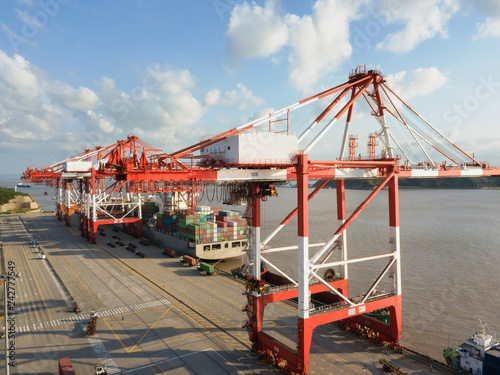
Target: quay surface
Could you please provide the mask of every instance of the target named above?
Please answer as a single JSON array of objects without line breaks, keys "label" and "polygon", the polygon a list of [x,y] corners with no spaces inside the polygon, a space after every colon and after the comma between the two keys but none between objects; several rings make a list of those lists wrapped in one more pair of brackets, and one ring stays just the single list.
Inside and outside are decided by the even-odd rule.
[{"label": "quay surface", "polygon": [[[104,228],[105,237],[98,235],[97,244],[91,244],[74,228],[67,227],[51,213],[33,213],[21,215],[0,215],[0,232],[5,262],[13,261],[19,276],[16,280],[16,367],[10,367],[10,374],[56,374],[58,358],[70,357],[77,375],[92,373],[94,364],[106,364],[109,374],[198,374],[202,375],[235,374],[279,374],[277,370],[257,358],[251,350],[246,331],[242,329],[246,316],[242,310],[246,302],[243,283],[222,273],[210,277],[180,263],[178,258],[165,257],[157,247],[140,245],[134,238],[122,232],[115,233],[108,227]],[[330,324],[314,330],[309,374],[384,374],[379,359],[387,359],[410,375],[428,374],[432,364],[434,374],[454,374],[442,364],[412,353],[400,354],[369,342]],[[286,303],[275,303],[266,308],[265,332],[287,341],[293,346],[296,330],[296,307]],[[114,249],[105,243],[117,234],[123,242],[133,241],[148,258],[141,258],[118,244]],[[91,311],[98,313],[97,335],[86,337],[85,328]],[[82,313],[73,313],[74,300],[78,303]],[[37,240],[39,251],[31,243],[32,238]],[[0,349],[3,354],[4,340],[0,341]],[[5,366],[5,360],[1,357],[0,365]]]}]

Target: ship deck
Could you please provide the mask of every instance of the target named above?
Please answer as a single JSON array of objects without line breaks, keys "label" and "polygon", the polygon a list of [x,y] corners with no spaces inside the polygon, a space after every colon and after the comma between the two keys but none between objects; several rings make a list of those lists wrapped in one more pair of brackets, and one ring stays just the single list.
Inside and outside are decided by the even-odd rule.
[{"label": "ship deck", "polygon": [[[160,253],[162,249],[138,244],[138,249],[149,257],[141,258],[121,246],[110,247],[105,244],[114,233],[124,241],[137,241],[128,235],[105,228],[105,236],[98,235],[97,244],[92,244],[82,238],[76,229],[67,227],[51,214],[0,215],[1,238],[6,263],[12,260],[19,275],[16,281],[16,367],[10,367],[10,374],[52,374],[57,372],[57,359],[70,357],[77,375],[92,373],[94,364],[106,364],[109,374],[223,374],[279,374],[277,370],[257,358],[251,350],[246,331],[242,327],[245,321],[243,283],[221,272],[210,277]],[[384,374],[379,359],[387,359],[409,374],[428,374],[430,364],[436,374],[454,374],[442,364],[414,353],[401,354],[359,338],[333,325],[317,327],[314,333],[310,359],[310,374]],[[287,303],[274,303],[266,309],[265,331],[293,347],[296,333],[296,307]],[[89,337],[84,332],[91,311],[98,313],[97,335]],[[31,238],[35,238],[46,259],[31,244]],[[72,312],[74,299],[82,311],[78,314]],[[0,365],[6,365],[2,357]],[[1,339],[0,350],[4,349]]]}]

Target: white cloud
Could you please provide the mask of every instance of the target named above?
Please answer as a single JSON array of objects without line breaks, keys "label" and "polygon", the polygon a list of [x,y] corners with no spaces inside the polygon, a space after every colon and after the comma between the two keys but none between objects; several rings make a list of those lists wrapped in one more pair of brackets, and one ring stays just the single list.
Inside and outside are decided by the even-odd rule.
[{"label": "white cloud", "polygon": [[205,113],[206,109],[202,102],[195,98],[189,90],[195,86],[194,78],[187,69],[179,70],[153,65],[145,70],[139,80],[139,84],[127,92],[118,89],[113,79],[104,77],[99,81],[100,89],[97,93],[101,102],[97,107],[104,117],[114,125],[116,130],[124,133],[147,134],[151,143],[166,150],[170,150],[188,139],[195,139],[200,134],[197,124]]},{"label": "white cloud", "polygon": [[489,18],[483,23],[477,23],[477,33],[473,37],[473,39],[487,38],[491,37],[496,38],[500,37],[500,18],[494,19]]},{"label": "white cloud", "polygon": [[396,3],[392,0],[380,0],[380,13],[389,24],[396,23],[394,24],[404,23],[404,28],[396,32],[388,34],[383,41],[377,44],[377,49],[386,50],[397,53],[403,53],[411,51],[419,44],[424,41],[432,38],[439,34],[442,38],[447,38],[447,25],[452,16],[459,10],[458,0],[431,0],[409,1],[401,1]]},{"label": "white cloud", "polygon": [[205,96],[203,101],[205,105],[210,106],[222,105],[223,106],[237,106],[238,109],[244,109],[250,107],[261,105],[264,103],[264,100],[255,96],[252,91],[242,84],[240,82],[237,86],[237,90],[230,90],[225,92],[222,96],[219,89],[214,89],[208,92]]},{"label": "white cloud", "polygon": [[203,101],[206,106],[214,106],[219,105],[220,101],[220,90],[216,89],[212,89],[214,90],[210,90],[207,94],[205,94]]},{"label": "white cloud", "polygon": [[304,89],[315,83],[325,74],[335,70],[352,54],[352,48],[349,39],[349,22],[356,18],[357,10],[363,1],[319,0],[314,4],[312,16],[305,16],[301,18],[291,15],[287,17],[291,30],[290,45],[293,51],[289,56],[290,68],[290,82],[292,86]]},{"label": "white cloud", "polygon": [[403,71],[389,75],[386,78],[388,84],[404,101],[413,97],[424,96],[429,94],[443,86],[448,80],[447,75],[439,70],[437,67],[431,67],[429,68],[419,68],[413,71],[409,74],[405,71]]},{"label": "white cloud", "polygon": [[276,0],[268,0],[262,8],[253,2],[251,5],[245,2],[235,7],[231,15],[228,29],[226,34],[227,38],[229,52],[234,56],[238,58],[261,57],[265,57],[275,53],[288,42],[288,28],[280,14]]},{"label": "white cloud", "polygon": [[93,128],[107,134],[111,133],[116,130],[112,122],[108,119],[101,113],[96,113],[89,109],[80,115],[83,121],[87,123],[87,127],[91,129]]},{"label": "white cloud", "polygon": [[44,75],[38,68],[29,63],[26,59],[19,55],[9,56],[0,50],[0,144],[3,150],[7,150],[11,147],[16,147],[21,143],[28,141],[35,142],[35,146],[44,147],[40,142],[52,139],[54,134],[58,134],[65,117],[60,108],[52,105],[50,98],[46,98],[43,88],[45,86]]},{"label": "white cloud", "polygon": [[79,87],[77,90],[68,85],[64,84],[58,84],[57,91],[54,95],[54,98],[56,98],[61,106],[67,109],[74,110],[84,110],[91,109],[95,106],[99,99],[95,92],[86,87]]},{"label": "white cloud", "polygon": [[244,123],[262,118],[262,117],[267,116],[275,111],[275,109],[269,107],[258,111],[254,113],[248,117],[242,120],[242,123]]},{"label": "white cloud", "polygon": [[[166,66],[154,65],[144,69],[136,86],[128,90],[121,90],[112,78],[103,77],[97,82],[95,91],[87,87],[74,87],[64,82],[54,80],[46,73],[19,55],[9,56],[0,50],[0,146],[2,152],[19,151],[20,144],[33,155],[37,155],[37,163],[46,166],[97,145],[109,145],[131,133],[144,137],[146,142],[170,152],[191,141],[196,142],[204,130],[198,124],[207,110],[206,106],[193,95],[192,91],[196,86],[195,79],[187,69],[173,69]],[[257,98],[244,85],[238,85],[237,89],[223,94],[222,103],[227,104],[230,100],[235,105],[245,106],[259,104],[262,100]]]},{"label": "white cloud", "polygon": [[6,109],[22,109],[35,108],[40,105],[40,88],[38,80],[29,62],[21,56],[17,55],[10,57],[0,50],[0,99]]},{"label": "white cloud", "polygon": [[250,4],[246,2],[236,6],[233,10],[226,35],[227,39],[228,50],[232,58],[270,57],[274,63],[279,63],[281,59],[275,55],[283,49],[288,55],[290,84],[294,87],[305,90],[316,83],[323,76],[337,69],[352,53],[352,47],[349,41],[349,22],[359,17],[359,8],[366,0],[317,0],[313,7],[311,15],[280,14],[278,10],[277,1],[267,0],[263,8],[255,3]]},{"label": "white cloud", "polygon": [[484,38],[496,38],[500,37],[500,5],[498,0],[478,0],[477,4],[479,8],[487,17],[485,21],[476,25],[477,33],[473,36],[473,40]]}]

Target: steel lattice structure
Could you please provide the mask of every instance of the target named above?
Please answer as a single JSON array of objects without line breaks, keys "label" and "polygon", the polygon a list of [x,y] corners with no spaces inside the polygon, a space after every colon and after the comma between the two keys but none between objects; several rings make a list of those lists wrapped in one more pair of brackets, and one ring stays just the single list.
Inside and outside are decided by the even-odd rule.
[{"label": "steel lattice structure", "polygon": [[[28,168],[22,177],[33,182],[55,182],[58,187],[58,216],[68,222],[72,211],[78,208],[81,212],[81,232],[94,241],[98,225],[113,223],[129,224],[131,231],[141,219],[141,193],[188,192],[191,208],[197,204],[197,193],[203,191],[206,183],[239,183],[247,186],[248,218],[252,231],[250,258],[251,268],[246,290],[247,305],[244,310],[248,319],[246,325],[254,351],[260,356],[267,358],[289,373],[305,374],[308,369],[308,361],[313,331],[318,325],[339,321],[352,327],[369,324],[369,334],[396,347],[401,334],[401,262],[399,216],[398,179],[404,177],[499,176],[500,170],[478,161],[456,145],[419,115],[389,87],[380,72],[359,66],[349,75],[348,81],[255,120],[172,153],[166,153],[132,136],[107,147],[84,152],[48,168]],[[303,107],[326,102],[320,113],[295,140],[297,145],[291,157],[261,159],[224,158],[221,144],[229,151],[228,141],[252,132],[259,126],[269,126],[269,134],[276,123],[286,121],[286,137],[292,124],[291,113]],[[386,250],[353,259],[348,252],[346,230],[384,187],[387,187],[389,224]],[[336,180],[337,228],[325,243],[309,244],[309,201],[331,180]],[[292,179],[297,182],[297,206],[266,239],[261,239],[261,204],[272,192],[271,184]],[[263,331],[264,314],[267,304],[298,297],[296,348],[290,348]],[[357,136],[351,134],[353,111],[358,102],[365,102],[379,129],[369,135],[368,158],[356,157]],[[354,211],[350,216],[346,216],[345,178],[380,178],[380,183]],[[349,280],[356,277],[349,269],[350,264],[384,261],[377,278],[366,286],[365,293],[355,298],[349,295]],[[310,160],[311,151],[345,114],[346,121],[338,147],[338,156],[329,160]],[[297,278],[290,276],[267,259],[266,253],[297,249]],[[270,241],[297,214],[297,241],[295,245],[279,248],[268,248]],[[384,309],[390,313],[390,325],[368,318],[364,314]],[[310,297],[326,293],[328,297],[326,304],[321,307],[313,306]],[[88,162],[88,169],[68,171],[68,162]],[[377,286],[388,278],[392,289],[384,294],[377,292]],[[331,268],[340,269],[336,278],[328,278],[322,272]],[[313,192],[308,193],[308,183],[313,180],[323,180]],[[274,271],[262,275],[262,263]],[[375,151],[379,141],[382,147],[378,158]],[[318,248],[312,257],[308,255],[310,248]],[[436,156],[444,158],[445,162],[436,162]],[[140,232],[140,223],[134,230]]]}]

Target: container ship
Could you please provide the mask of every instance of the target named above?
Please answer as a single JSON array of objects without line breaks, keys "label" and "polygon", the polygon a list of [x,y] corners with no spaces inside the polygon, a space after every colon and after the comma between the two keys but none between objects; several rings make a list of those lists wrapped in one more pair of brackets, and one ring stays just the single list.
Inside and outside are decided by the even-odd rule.
[{"label": "container ship", "polygon": [[200,259],[211,260],[241,256],[248,247],[248,228],[246,220],[242,218],[239,211],[227,210],[217,207],[199,206],[192,210],[177,210],[167,209],[160,212],[156,203],[148,201],[142,208],[143,221],[150,230],[149,234],[168,248],[180,253],[196,257]]},{"label": "container ship", "polygon": [[447,348],[443,351],[443,355],[448,365],[458,370],[469,374],[478,375],[496,375],[500,374],[500,351],[499,342],[492,335],[488,334],[485,323],[480,323],[480,329],[471,337],[467,339],[457,348]]}]

